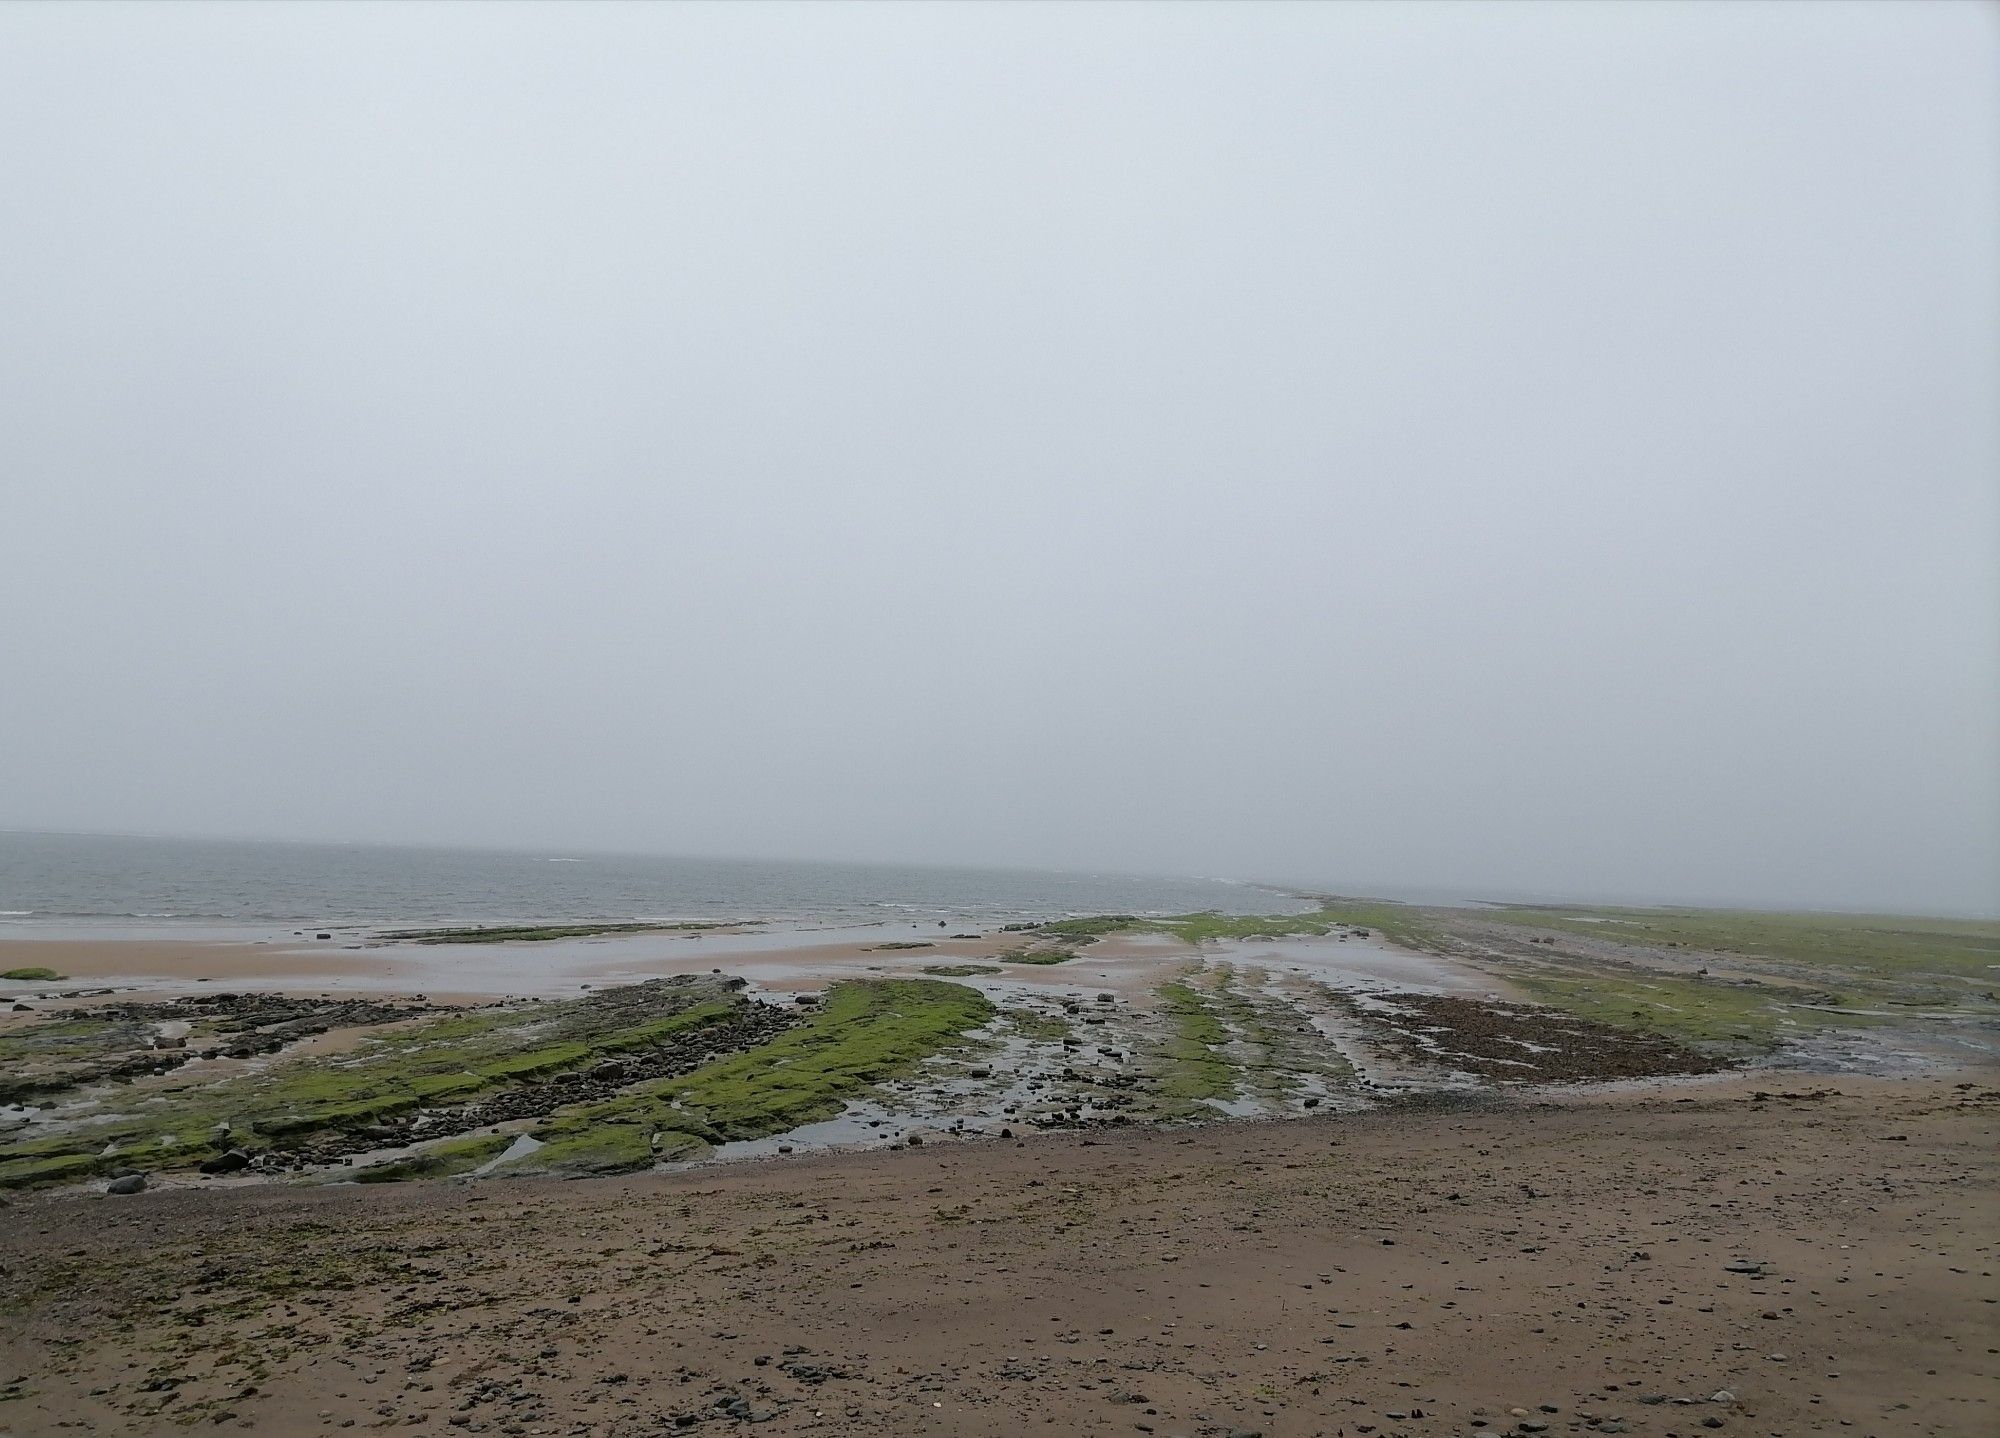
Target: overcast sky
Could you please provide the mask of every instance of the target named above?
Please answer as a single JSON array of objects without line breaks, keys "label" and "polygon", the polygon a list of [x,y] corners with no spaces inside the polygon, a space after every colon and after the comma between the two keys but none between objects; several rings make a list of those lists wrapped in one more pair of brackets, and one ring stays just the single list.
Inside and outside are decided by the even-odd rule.
[{"label": "overcast sky", "polygon": [[6,5],[0,18],[0,825],[1191,872],[1379,888],[1989,910],[2000,904],[1999,8],[1938,5],[224,6]]}]

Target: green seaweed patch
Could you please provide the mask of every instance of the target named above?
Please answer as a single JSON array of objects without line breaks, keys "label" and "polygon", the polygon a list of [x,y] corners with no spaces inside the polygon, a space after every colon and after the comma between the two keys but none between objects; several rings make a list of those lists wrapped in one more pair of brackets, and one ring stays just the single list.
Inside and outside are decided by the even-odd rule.
[{"label": "green seaweed patch", "polygon": [[1001,956],[1003,962],[1010,964],[1022,964],[1046,966],[1060,964],[1077,958],[1075,951],[1065,949],[1030,949]]},{"label": "green seaweed patch", "polygon": [[498,1166],[494,1172],[507,1174],[552,1173],[571,1175],[628,1172],[652,1166],[657,1162],[695,1156],[705,1148],[703,1141],[686,1134],[658,1132],[643,1120],[607,1122],[544,1140],[541,1148]]},{"label": "green seaweed patch", "polygon": [[11,1158],[0,1162],[0,1189],[19,1188],[52,1184],[82,1182],[101,1171],[102,1163],[95,1151],[73,1151],[35,1157]]},{"label": "green seaweed patch", "polygon": [[1228,939],[1280,938],[1302,935],[1324,935],[1330,931],[1335,920],[1319,912],[1296,915],[1226,915],[1212,911],[1177,916],[1158,921],[1157,927],[1191,944]]},{"label": "green seaweed patch", "polygon": [[31,966],[0,971],[0,980],[31,982],[62,981],[66,976],[51,968],[40,966]]},{"label": "green seaweed patch", "polygon": [[1840,1012],[1831,1008],[1806,1008],[1785,1002],[1783,990],[1666,974],[1618,976],[1569,971],[1560,976],[1549,974],[1510,974],[1510,981],[1551,1006],[1612,1026],[1667,1036],[1705,1047],[1736,1051],[1767,1051],[1777,1046],[1786,1029],[1800,1030],[1826,1026],[1863,1026],[1882,1021],[1868,1014]]},{"label": "green seaweed patch", "polygon": [[0,1138],[0,1189],[76,1181],[120,1167],[172,1170],[191,1167],[227,1146],[252,1151],[288,1147],[318,1131],[356,1129],[428,1107],[450,1106],[622,1053],[662,1044],[682,1032],[730,1018],[742,999],[703,998],[704,989],[668,980],[610,990],[566,1003],[443,1017],[377,1034],[352,1055],[310,1058],[146,1100],[135,1114],[52,1138]]},{"label": "green seaweed patch", "polygon": [[998,965],[972,963],[960,964],[936,964],[923,966],[922,972],[930,976],[944,978],[959,978],[998,974],[1002,971]]},{"label": "green seaweed patch", "polygon": [[1268,1101],[1284,1104],[1315,1078],[1329,1087],[1353,1081],[1353,1065],[1310,1026],[1301,1029],[1299,1010],[1284,994],[1273,992],[1257,969],[1241,972],[1226,964],[1161,986],[1158,992],[1166,1035],[1149,1043],[1146,1064],[1152,1096],[1162,1116],[1184,1118],[1214,1116],[1207,1100],[1230,1100],[1248,1088]]},{"label": "green seaweed patch", "polygon": [[2000,921],[1936,919],[1898,916],[1572,906],[1518,907],[1493,910],[1482,917],[1628,945],[1665,946],[1848,971],[1888,981],[1930,975],[1990,983],[2000,962]]},{"label": "green seaweed patch", "polygon": [[1239,970],[1228,964],[1218,965],[1206,997],[1212,1012],[1222,1019],[1237,1042],[1248,1047],[1251,1056],[1240,1061],[1237,1067],[1262,1096],[1282,1101],[1301,1088],[1307,1075],[1315,1075],[1330,1084],[1350,1082],[1354,1076],[1351,1062],[1309,1025],[1301,1030],[1298,1011],[1285,997],[1270,990],[1267,975],[1259,969]]},{"label": "green seaweed patch", "polygon": [[930,979],[854,980],[831,987],[817,1015],[751,1052],[716,1061],[690,1073],[551,1117],[534,1132],[547,1146],[523,1159],[545,1169],[579,1165],[592,1171],[649,1166],[657,1155],[725,1142],[769,1136],[839,1112],[848,1098],[870,1086],[904,1074],[992,1018],[994,1005],[971,987]]},{"label": "green seaweed patch", "polygon": [[1035,927],[1033,932],[1064,938],[1083,944],[1089,944],[1106,935],[1147,926],[1148,922],[1132,915],[1105,915],[1071,918],[1047,922]]},{"label": "green seaweed patch", "polygon": [[1235,1065],[1217,1050],[1230,1040],[1230,1031],[1202,994],[1186,983],[1167,983],[1157,990],[1172,1029],[1160,1051],[1166,1063],[1158,1076],[1158,1092],[1167,1099],[1186,1102],[1235,1096],[1236,1088]]},{"label": "green seaweed patch", "polygon": [[1042,1042],[1057,1042],[1072,1035],[1075,1029],[1067,1017],[1048,1014],[1026,1008],[1018,1007],[1004,1010],[1001,1015],[1001,1022],[1021,1038]]},{"label": "green seaweed patch", "polygon": [[23,1101],[40,1092],[63,1087],[70,1072],[89,1072],[95,1064],[116,1052],[121,1044],[130,1038],[130,1029],[100,1018],[43,1018],[27,1027],[17,1027],[0,1034],[0,1102]]},{"label": "green seaweed patch", "polygon": [[1407,947],[1436,952],[1445,946],[1441,931],[1418,910],[1389,902],[1324,899],[1313,909],[1286,915],[1232,915],[1208,911],[1156,918],[1116,915],[1058,920],[1038,926],[1034,932],[1087,945],[1108,934],[1123,932],[1169,933],[1192,945],[1227,939],[1244,940],[1327,935],[1339,926],[1369,929]]},{"label": "green seaweed patch", "polygon": [[1435,952],[1445,946],[1441,932],[1418,910],[1387,902],[1324,900],[1316,909],[1292,914],[1270,915],[1226,915],[1211,911],[1177,916],[1156,921],[1153,926],[1193,944],[1226,939],[1244,940],[1327,935],[1337,927],[1365,929],[1410,948]]},{"label": "green seaweed patch", "polygon": [[[734,1009],[727,1001],[708,1001],[667,1016],[604,1034],[546,1044],[482,1059],[430,1044],[422,1030],[406,1037],[404,1046],[415,1045],[413,1055],[385,1055],[378,1065],[306,1070],[280,1086],[275,1112],[251,1121],[255,1131],[269,1137],[289,1137],[320,1130],[348,1128],[408,1113],[421,1107],[461,1103],[479,1095],[581,1067],[612,1055],[661,1044],[677,1034],[728,1018]],[[334,1094],[322,1101],[311,1097],[331,1084]]]}]

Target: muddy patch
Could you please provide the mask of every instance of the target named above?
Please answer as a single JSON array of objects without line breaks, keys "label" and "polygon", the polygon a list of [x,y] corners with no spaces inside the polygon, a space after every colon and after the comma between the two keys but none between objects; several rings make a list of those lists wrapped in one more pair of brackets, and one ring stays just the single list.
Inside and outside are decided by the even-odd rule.
[{"label": "muddy patch", "polygon": [[1715,1073],[1731,1067],[1726,1062],[1658,1035],[1613,1027],[1540,1006],[1428,993],[1394,992],[1335,996],[1350,1017],[1362,1025],[1371,1044],[1411,1067],[1448,1070],[1497,1083],[1575,1082]]}]

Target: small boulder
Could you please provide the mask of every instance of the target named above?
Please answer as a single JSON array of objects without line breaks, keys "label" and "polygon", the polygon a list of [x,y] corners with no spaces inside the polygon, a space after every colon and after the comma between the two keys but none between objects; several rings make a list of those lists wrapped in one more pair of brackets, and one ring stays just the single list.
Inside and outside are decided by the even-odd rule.
[{"label": "small boulder", "polygon": [[107,1186],[105,1192],[112,1195],[128,1195],[140,1193],[146,1188],[147,1181],[145,1175],[138,1173],[129,1173],[112,1179]]}]

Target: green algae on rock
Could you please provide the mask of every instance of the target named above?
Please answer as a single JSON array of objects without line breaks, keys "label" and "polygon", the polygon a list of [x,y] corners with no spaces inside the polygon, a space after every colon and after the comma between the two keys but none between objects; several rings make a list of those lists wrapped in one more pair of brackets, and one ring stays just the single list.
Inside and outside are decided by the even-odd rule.
[{"label": "green algae on rock", "polygon": [[929,979],[884,979],[843,982],[830,989],[820,1010],[807,1021],[770,1042],[675,1078],[641,1086],[611,1099],[554,1116],[534,1131],[544,1146],[498,1171],[603,1171],[650,1166],[657,1157],[690,1157],[718,1143],[769,1136],[840,1112],[846,1100],[878,1082],[903,1075],[993,1017],[994,1004],[968,986]]},{"label": "green algae on rock", "polygon": [[189,1084],[128,1100],[128,1111],[104,1118],[87,1114],[55,1133],[38,1124],[0,1135],[0,1188],[78,1181],[120,1168],[171,1170],[194,1168],[224,1152],[237,1151],[262,1171],[281,1170],[395,1143],[449,1137],[506,1119],[540,1117],[566,1104],[604,1097],[632,1079],[684,1070],[771,1037],[798,1022],[789,1011],[743,998],[740,981],[699,977],[654,980],[553,1004],[535,1002],[423,1020],[378,1032],[353,1052],[299,1059],[206,1084]]}]

